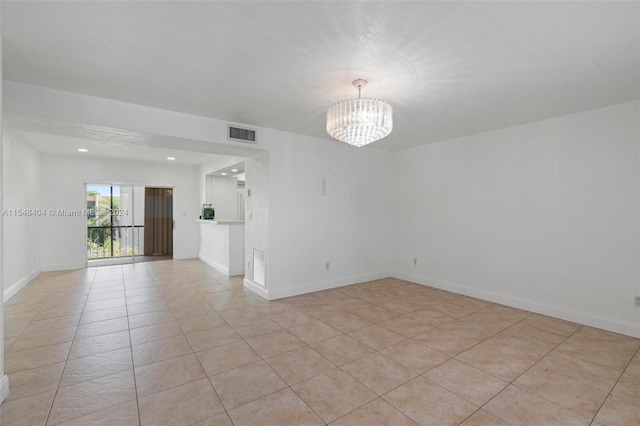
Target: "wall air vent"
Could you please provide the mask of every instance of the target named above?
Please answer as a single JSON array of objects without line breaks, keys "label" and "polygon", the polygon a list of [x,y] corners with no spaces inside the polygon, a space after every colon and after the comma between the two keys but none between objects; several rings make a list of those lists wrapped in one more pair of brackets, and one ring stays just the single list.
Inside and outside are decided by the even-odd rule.
[{"label": "wall air vent", "polygon": [[228,131],[227,136],[229,140],[256,144],[256,131],[251,129],[240,128],[232,125],[228,125]]}]

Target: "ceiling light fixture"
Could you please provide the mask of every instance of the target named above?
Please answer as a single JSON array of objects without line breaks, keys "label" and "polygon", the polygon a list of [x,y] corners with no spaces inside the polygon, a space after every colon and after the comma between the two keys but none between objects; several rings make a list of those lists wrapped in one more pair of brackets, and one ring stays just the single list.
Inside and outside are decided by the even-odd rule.
[{"label": "ceiling light fixture", "polygon": [[78,148],[77,151],[85,153],[89,151],[88,150],[84,148]]},{"label": "ceiling light fixture", "polygon": [[238,169],[231,169],[231,172],[238,172]]},{"label": "ceiling light fixture", "polygon": [[175,157],[167,157],[167,160],[171,160],[171,161],[175,160]]},{"label": "ceiling light fixture", "polygon": [[226,172],[222,172],[221,174],[222,176],[226,176],[228,174]]},{"label": "ceiling light fixture", "polygon": [[327,112],[327,132],[335,139],[360,147],[381,139],[389,135],[393,128],[392,109],[388,103],[377,99],[367,98],[361,98],[361,89],[367,84],[366,80],[358,79],[351,83],[358,88],[358,98],[340,101],[330,107]]}]

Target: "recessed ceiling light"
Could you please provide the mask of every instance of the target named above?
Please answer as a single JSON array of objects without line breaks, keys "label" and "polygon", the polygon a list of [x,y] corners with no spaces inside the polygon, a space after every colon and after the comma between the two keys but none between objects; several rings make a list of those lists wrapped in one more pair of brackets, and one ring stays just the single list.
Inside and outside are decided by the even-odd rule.
[{"label": "recessed ceiling light", "polygon": [[222,176],[226,176],[228,174],[226,172],[222,172],[221,174]]},{"label": "recessed ceiling light", "polygon": [[168,160],[175,160],[175,157],[167,157]]},{"label": "recessed ceiling light", "polygon": [[238,172],[238,169],[231,169],[231,172]]},{"label": "recessed ceiling light", "polygon": [[77,151],[85,153],[89,151],[88,150],[84,148],[78,148]]}]

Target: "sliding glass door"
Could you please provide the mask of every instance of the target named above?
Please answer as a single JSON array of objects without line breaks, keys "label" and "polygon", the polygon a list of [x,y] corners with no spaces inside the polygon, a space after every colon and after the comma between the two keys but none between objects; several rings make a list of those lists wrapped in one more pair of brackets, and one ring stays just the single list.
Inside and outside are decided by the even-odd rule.
[{"label": "sliding glass door", "polygon": [[136,256],[144,253],[144,188],[139,187],[108,185],[86,185],[87,211],[87,260]]},{"label": "sliding glass door", "polygon": [[95,261],[120,258],[107,264],[129,263],[135,260],[161,260],[173,257],[173,188],[156,188],[136,186],[86,184],[87,225],[87,260],[93,265],[104,263]]}]

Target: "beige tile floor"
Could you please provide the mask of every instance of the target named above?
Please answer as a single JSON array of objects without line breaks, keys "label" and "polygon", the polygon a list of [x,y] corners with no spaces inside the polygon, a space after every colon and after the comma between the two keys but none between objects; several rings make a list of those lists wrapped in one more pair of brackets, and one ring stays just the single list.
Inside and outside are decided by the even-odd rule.
[{"label": "beige tile floor", "polygon": [[195,259],[103,267],[76,271],[41,274],[5,305],[5,370],[10,379],[11,395],[0,408],[2,425],[320,425],[324,424],[347,425],[635,425],[640,424],[640,340],[393,279],[386,279],[270,302],[244,290],[240,277],[227,278]]}]

